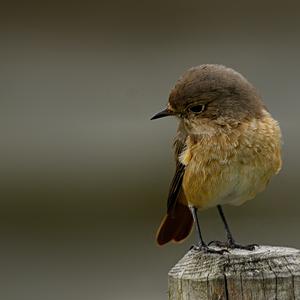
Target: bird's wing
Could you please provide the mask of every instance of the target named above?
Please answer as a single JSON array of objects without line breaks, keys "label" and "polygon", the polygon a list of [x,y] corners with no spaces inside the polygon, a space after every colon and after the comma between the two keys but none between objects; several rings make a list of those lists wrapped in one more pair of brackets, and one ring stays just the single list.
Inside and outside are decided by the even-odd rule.
[{"label": "bird's wing", "polygon": [[177,137],[175,140],[174,144],[176,163],[176,167],[175,174],[171,182],[168,198],[167,205],[167,212],[168,214],[172,214],[173,209],[174,209],[177,202],[180,197],[184,197],[184,194],[182,188],[182,182],[185,170],[185,165],[184,165],[179,161],[179,157],[183,150],[185,146],[185,141],[186,137],[182,138]]}]

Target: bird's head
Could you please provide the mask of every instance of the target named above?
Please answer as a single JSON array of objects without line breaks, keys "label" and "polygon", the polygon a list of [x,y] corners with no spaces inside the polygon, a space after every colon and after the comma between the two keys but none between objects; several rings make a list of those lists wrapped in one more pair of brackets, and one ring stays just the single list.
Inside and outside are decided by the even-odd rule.
[{"label": "bird's head", "polygon": [[201,65],[187,70],[179,79],[171,91],[166,109],[153,116],[152,119],[155,119],[167,116],[174,115],[180,118],[188,131],[192,131],[199,130],[202,124],[217,126],[236,125],[246,120],[261,117],[264,106],[258,93],[254,87],[240,74],[232,69],[219,65]]}]

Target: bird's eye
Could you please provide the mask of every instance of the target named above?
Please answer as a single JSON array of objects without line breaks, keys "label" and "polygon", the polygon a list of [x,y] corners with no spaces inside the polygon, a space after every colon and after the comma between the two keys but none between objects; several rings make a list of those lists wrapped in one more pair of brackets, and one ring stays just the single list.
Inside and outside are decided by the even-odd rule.
[{"label": "bird's eye", "polygon": [[197,105],[189,107],[189,111],[193,112],[194,113],[200,113],[204,111],[205,107],[205,105]]}]

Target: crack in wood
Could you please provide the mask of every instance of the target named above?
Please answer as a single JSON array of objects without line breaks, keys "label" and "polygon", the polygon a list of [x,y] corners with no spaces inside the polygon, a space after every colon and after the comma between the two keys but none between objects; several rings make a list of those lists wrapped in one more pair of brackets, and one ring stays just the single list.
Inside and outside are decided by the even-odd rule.
[{"label": "crack in wood", "polygon": [[218,299],[229,300],[267,300],[271,299],[284,300],[300,300],[300,251],[292,248],[283,248],[266,246],[262,246],[252,252],[243,250],[230,250],[230,252],[223,255],[209,254],[201,252],[193,251],[188,252],[172,269],[169,273],[169,291],[168,295],[170,300],[196,300],[200,299],[207,300]]},{"label": "crack in wood", "polygon": [[286,268],[287,268],[291,275],[293,291],[293,300],[296,300],[295,291],[294,275],[289,266],[289,263],[287,258],[285,256],[284,258],[285,260],[287,264],[286,263]]}]

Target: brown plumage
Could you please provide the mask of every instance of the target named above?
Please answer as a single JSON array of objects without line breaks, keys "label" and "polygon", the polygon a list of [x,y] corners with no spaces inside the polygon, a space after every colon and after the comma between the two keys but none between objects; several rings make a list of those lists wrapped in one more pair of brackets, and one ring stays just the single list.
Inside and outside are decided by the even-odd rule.
[{"label": "brown plumage", "polygon": [[217,65],[202,65],[191,69],[184,73],[170,93],[167,109],[153,117],[153,119],[173,114],[179,118],[179,125],[174,144],[176,161],[176,171],[169,190],[167,215],[163,220],[157,235],[157,242],[161,245],[172,240],[177,242],[187,237],[191,230],[193,218],[188,206],[194,207],[201,210],[211,207],[227,204],[238,205],[253,198],[265,188],[271,177],[281,169],[281,135],[279,126],[266,109],[256,89],[241,75],[232,69]]},{"label": "brown plumage", "polygon": [[157,238],[157,242],[160,246],[170,241],[179,242],[186,238],[189,234],[192,228],[193,223],[193,219],[190,210],[187,206],[180,203],[176,203],[172,214],[167,214],[161,224],[158,231]]}]

